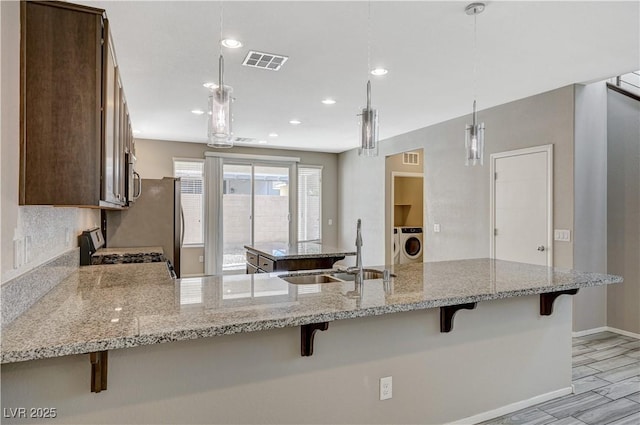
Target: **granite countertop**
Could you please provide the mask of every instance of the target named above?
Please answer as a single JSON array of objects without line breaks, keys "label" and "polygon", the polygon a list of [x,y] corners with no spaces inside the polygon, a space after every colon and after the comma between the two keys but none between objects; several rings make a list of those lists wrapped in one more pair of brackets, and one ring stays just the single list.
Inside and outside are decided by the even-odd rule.
[{"label": "granite countertop", "polygon": [[396,276],[386,288],[382,280],[366,280],[361,296],[353,296],[354,282],[347,282],[307,285],[289,284],[278,276],[283,274],[259,274],[170,279],[165,263],[89,266],[83,267],[57,286],[27,311],[2,330],[2,363],[7,363],[237,333],[255,331],[422,309],[616,283],[623,281],[617,276],[582,272],[488,259],[465,260],[397,265],[389,267]]},{"label": "granite countertop", "polygon": [[245,245],[246,249],[256,252],[274,261],[281,260],[309,258],[321,258],[326,257],[351,256],[356,255],[355,251],[339,249],[325,244],[313,242],[304,242],[289,246],[287,243],[269,243],[250,245]]}]

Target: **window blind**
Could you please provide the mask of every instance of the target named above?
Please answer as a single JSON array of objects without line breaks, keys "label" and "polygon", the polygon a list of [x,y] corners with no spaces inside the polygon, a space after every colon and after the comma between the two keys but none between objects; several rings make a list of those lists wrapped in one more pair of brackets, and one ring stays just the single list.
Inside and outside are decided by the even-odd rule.
[{"label": "window blind", "polygon": [[321,198],[322,168],[318,167],[298,165],[298,242],[321,241]]}]

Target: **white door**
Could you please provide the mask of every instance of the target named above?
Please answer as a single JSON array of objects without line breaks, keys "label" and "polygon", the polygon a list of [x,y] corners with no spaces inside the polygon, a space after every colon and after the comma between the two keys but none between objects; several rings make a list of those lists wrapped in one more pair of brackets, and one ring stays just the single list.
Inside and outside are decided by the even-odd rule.
[{"label": "white door", "polygon": [[497,259],[541,265],[552,266],[552,165],[552,145],[548,145],[491,155],[492,174],[494,178],[492,194],[492,216],[493,224],[492,249],[493,257]]}]

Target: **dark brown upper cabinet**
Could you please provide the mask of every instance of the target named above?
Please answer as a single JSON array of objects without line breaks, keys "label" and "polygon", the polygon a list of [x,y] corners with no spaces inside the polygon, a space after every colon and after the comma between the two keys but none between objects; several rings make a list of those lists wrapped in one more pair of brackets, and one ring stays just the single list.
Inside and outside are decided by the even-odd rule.
[{"label": "dark brown upper cabinet", "polygon": [[20,204],[94,207],[99,208],[123,208],[126,204],[124,191],[125,183],[125,139],[122,134],[131,132],[122,121],[124,95],[122,90],[114,51],[104,10],[62,2],[23,1],[21,5],[21,67]]}]

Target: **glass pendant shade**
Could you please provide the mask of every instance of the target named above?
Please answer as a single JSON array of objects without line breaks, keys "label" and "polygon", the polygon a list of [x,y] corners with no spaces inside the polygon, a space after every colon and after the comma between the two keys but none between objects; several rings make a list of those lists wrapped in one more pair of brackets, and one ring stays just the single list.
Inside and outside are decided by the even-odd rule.
[{"label": "glass pendant shade", "polygon": [[233,89],[229,86],[223,85],[210,91],[209,97],[208,120],[208,146],[220,148],[233,147],[232,132],[232,119],[231,106]]},{"label": "glass pendant shade", "polygon": [[359,155],[371,157],[378,156],[378,111],[370,108],[366,108],[362,110],[361,133],[361,145],[359,149]]},{"label": "glass pendant shade", "polygon": [[466,153],[466,160],[465,164],[468,166],[483,165],[484,151],[484,122],[479,124],[466,125],[465,149]]},{"label": "glass pendant shade", "polygon": [[379,127],[378,120],[378,111],[372,108],[371,107],[371,88],[370,81],[367,82],[367,106],[362,110],[361,117],[361,126],[360,147],[358,152],[360,156],[364,156],[373,157],[378,156],[378,131]]}]

